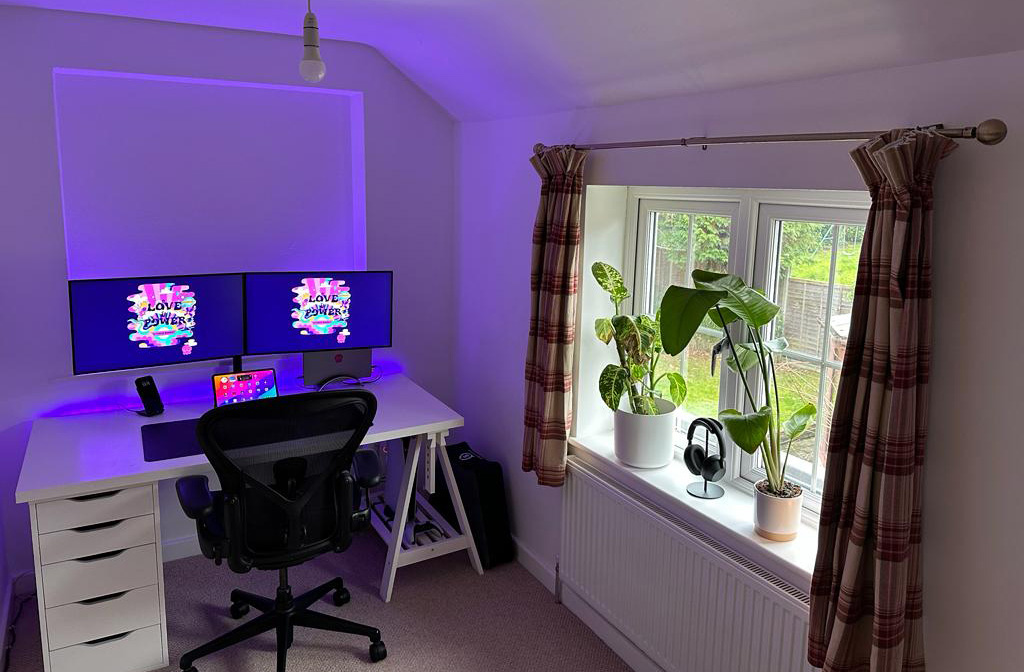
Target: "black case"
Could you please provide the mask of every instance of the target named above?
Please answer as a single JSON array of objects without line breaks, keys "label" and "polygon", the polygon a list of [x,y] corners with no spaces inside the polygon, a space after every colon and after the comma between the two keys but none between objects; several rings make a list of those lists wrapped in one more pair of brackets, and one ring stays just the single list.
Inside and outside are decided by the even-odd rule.
[{"label": "black case", "polygon": [[[485,459],[471,449],[467,443],[461,442],[446,447],[481,562],[485,569],[515,559],[515,544],[511,536],[501,464]],[[445,480],[439,471],[436,480],[436,493],[430,497],[431,503],[455,528],[459,527]]]}]

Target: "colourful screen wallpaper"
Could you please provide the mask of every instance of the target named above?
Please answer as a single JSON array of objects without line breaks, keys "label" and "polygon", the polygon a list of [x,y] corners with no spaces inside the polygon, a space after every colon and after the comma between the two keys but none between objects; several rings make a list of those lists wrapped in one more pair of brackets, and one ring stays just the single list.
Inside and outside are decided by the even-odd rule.
[{"label": "colourful screen wallpaper", "polygon": [[132,305],[127,309],[136,316],[128,320],[129,340],[137,343],[139,348],[177,346],[182,339],[187,339],[181,347],[182,355],[190,355],[197,343],[193,337],[195,325],[197,300],[194,292],[187,291],[190,285],[181,285],[170,282],[140,284],[138,288],[139,292],[126,297]]},{"label": "colourful screen wallpaper", "polygon": [[305,277],[298,286],[291,289],[296,296],[293,300],[299,306],[290,313],[294,319],[292,326],[305,336],[327,336],[336,335],[337,343],[342,344],[351,333],[347,328],[350,314],[351,290],[343,280],[338,280],[328,277]]}]

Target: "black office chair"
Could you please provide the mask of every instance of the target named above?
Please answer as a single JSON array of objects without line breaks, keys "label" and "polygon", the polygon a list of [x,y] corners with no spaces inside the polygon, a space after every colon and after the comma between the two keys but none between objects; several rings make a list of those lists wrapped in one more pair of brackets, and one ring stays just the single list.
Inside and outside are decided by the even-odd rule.
[{"label": "black office chair", "polygon": [[196,521],[202,553],[219,565],[225,559],[233,572],[245,573],[252,569],[279,570],[280,583],[274,599],[235,589],[230,594],[230,616],[242,619],[253,606],[262,614],[182,656],[179,667],[186,672],[197,672],[193,664],[198,659],[271,630],[277,630],[277,672],[284,672],[295,625],[369,637],[369,657],[375,663],[388,655],[378,629],[309,610],[312,604],[333,591],[333,603],[341,607],[351,598],[340,577],[294,598],[288,582],[288,569],[327,552],[342,552],[350,546],[353,531],[367,527],[370,512],[359,507],[359,488],[366,490],[380,482],[380,467],[375,450],[357,450],[373,421],[377,401],[369,391],[352,389],[300,394],[218,407],[207,412],[198,422],[197,437],[221,482],[222,489],[211,493],[207,476],[181,477],[175,485],[184,513]]}]

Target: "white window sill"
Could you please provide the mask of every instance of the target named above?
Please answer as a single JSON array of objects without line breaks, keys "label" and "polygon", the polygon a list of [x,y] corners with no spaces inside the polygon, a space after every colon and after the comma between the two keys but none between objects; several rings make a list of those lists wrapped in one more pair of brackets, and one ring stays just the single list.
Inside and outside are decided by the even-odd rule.
[{"label": "white window sill", "polygon": [[688,472],[678,453],[670,465],[657,469],[640,469],[627,466],[615,459],[612,431],[570,439],[571,453],[606,476],[664,508],[745,557],[779,576],[801,590],[808,591],[814,566],[818,538],[816,526],[803,522],[796,538],[788,542],[775,542],[760,537],[753,529],[753,495],[727,483],[722,483],[726,494],[717,500],[702,500],[686,493],[686,485],[702,480]]}]

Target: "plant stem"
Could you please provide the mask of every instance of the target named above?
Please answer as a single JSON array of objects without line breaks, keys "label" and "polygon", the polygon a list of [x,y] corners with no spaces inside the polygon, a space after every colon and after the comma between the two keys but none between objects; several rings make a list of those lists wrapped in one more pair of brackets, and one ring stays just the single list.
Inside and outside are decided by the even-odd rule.
[{"label": "plant stem", "polygon": [[[723,325],[723,329],[734,360],[738,364],[740,360],[737,353],[723,315],[720,308],[717,305],[715,308],[719,315],[720,320]],[[748,385],[744,373],[740,371],[739,376],[744,388],[748,400],[752,408],[756,411],[756,404]]]}]

